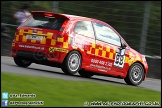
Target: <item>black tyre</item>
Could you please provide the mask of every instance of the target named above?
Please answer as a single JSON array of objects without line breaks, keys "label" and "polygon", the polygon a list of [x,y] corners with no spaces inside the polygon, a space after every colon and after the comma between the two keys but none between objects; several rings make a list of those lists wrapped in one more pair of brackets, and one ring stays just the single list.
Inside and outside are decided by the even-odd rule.
[{"label": "black tyre", "polygon": [[29,60],[24,59],[20,57],[14,57],[14,61],[18,66],[22,67],[26,67],[30,66],[32,62]]},{"label": "black tyre", "polygon": [[89,78],[93,76],[93,74],[82,69],[81,70],[80,69],[78,73],[83,77],[88,78]]},{"label": "black tyre", "polygon": [[62,66],[62,70],[65,74],[72,75],[73,75],[79,71],[81,66],[81,59],[82,61],[80,53],[77,51],[73,51],[69,53],[66,57],[64,61]]},{"label": "black tyre", "polygon": [[129,85],[136,85],[134,86],[141,84],[144,78],[144,70],[143,66],[139,63],[134,63],[130,68],[128,73],[126,77],[125,79],[124,77],[125,82]]}]

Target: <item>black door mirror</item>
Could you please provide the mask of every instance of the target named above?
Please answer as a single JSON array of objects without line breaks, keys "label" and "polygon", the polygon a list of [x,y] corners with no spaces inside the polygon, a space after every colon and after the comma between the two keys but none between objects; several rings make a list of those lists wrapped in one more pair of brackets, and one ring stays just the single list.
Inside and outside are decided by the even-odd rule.
[{"label": "black door mirror", "polygon": [[124,42],[123,42],[121,38],[121,48],[124,49],[126,48],[126,46]]}]

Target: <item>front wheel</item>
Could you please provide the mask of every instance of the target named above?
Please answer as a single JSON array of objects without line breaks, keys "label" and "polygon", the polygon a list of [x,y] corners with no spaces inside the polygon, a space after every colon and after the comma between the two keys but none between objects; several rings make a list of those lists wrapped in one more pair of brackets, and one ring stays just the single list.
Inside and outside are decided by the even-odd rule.
[{"label": "front wheel", "polygon": [[79,71],[81,66],[81,56],[79,52],[77,51],[73,51],[69,53],[65,59],[62,66],[62,69],[64,73],[69,75],[73,75]]},{"label": "front wheel", "polygon": [[22,67],[26,67],[30,66],[32,62],[29,60],[24,59],[20,57],[14,57],[14,61],[18,66]]},{"label": "front wheel", "polygon": [[136,85],[134,86],[141,84],[144,78],[144,70],[143,66],[139,63],[134,63],[130,68],[128,73],[126,77],[125,79],[124,77],[125,82],[129,85]]}]

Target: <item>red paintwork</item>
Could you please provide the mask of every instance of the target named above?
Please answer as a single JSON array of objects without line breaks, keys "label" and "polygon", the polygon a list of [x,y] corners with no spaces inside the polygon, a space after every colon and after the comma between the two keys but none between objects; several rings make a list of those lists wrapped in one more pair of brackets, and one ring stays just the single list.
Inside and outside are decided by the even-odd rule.
[{"label": "red paintwork", "polygon": [[[49,51],[49,47],[53,47],[67,49],[68,51],[69,52],[73,50],[77,50],[81,53],[82,57],[82,67],[80,68],[84,68],[86,70],[91,71],[102,74],[116,76],[120,76],[121,78],[125,78],[129,69],[132,64],[136,62],[140,62],[144,67],[145,71],[145,77],[148,71],[148,66],[146,62],[147,61],[142,61],[142,55],[136,51],[132,49],[120,35],[120,34],[109,25],[106,23],[102,21],[90,18],[89,18],[78,16],[63,14],[56,14],[59,18],[59,16],[67,19],[66,24],[62,24],[65,28],[63,32],[60,31],[60,32],[53,30],[44,29],[34,28],[19,26],[16,31],[15,36],[15,40],[14,38],[13,43],[15,43],[15,46],[12,46],[12,56],[15,57],[19,49],[20,50],[30,51],[33,52],[33,51],[40,52],[46,54],[48,60],[54,62],[62,63],[68,53],[56,51],[52,53],[54,56],[53,58],[49,56],[50,52]],[[105,45],[106,46],[110,46],[110,51],[113,52],[114,48],[119,48],[117,46],[100,41],[95,41],[94,39],[84,36],[76,34],[73,32],[74,26],[77,21],[87,20],[95,22],[99,22],[108,26],[116,32],[124,42],[126,45],[127,46],[125,54],[126,57],[129,57],[129,53],[132,52],[132,56],[129,60],[130,63],[125,63],[123,68],[117,68],[113,66],[113,65],[115,57],[114,55],[112,59],[107,58],[108,54],[109,53],[106,53],[106,57],[102,57],[102,53],[100,50],[97,56],[95,54],[95,49],[92,49],[91,54],[87,53],[92,45],[92,42],[96,42],[96,48],[99,47],[101,47],[100,44],[103,45],[103,49],[106,49]],[[40,44],[39,40],[34,43],[31,43],[31,40],[27,40],[27,42],[22,42],[23,35],[25,35],[25,33],[24,33],[20,35],[19,29],[20,30],[22,29],[25,31],[23,32],[27,32],[30,30],[35,30],[42,31],[42,34],[46,34],[49,32],[53,33],[52,38],[53,39],[57,42],[56,43],[55,45],[51,45],[51,39],[46,39],[46,44]],[[112,69],[109,70],[106,70],[92,67],[92,66],[89,65],[93,63],[91,61],[92,59],[108,62],[111,64],[112,62],[112,66],[104,66]],[[42,47],[45,49],[43,50],[38,50],[30,48],[23,48],[19,47],[20,44],[33,46],[38,47]],[[64,42],[67,42],[68,44],[68,48],[63,48],[63,42],[61,42],[57,41],[58,37],[63,38],[64,38]],[[37,15],[41,16],[45,14],[47,12],[32,12],[33,15]],[[69,36],[72,36],[73,38],[73,46],[68,40]],[[50,14],[49,12],[45,15],[53,16],[51,15],[55,16],[55,14],[55,13]],[[19,39],[17,42],[16,39],[16,35],[19,35]],[[140,59],[136,60],[136,55],[138,55]],[[13,52],[13,50],[16,50],[16,52]]]}]

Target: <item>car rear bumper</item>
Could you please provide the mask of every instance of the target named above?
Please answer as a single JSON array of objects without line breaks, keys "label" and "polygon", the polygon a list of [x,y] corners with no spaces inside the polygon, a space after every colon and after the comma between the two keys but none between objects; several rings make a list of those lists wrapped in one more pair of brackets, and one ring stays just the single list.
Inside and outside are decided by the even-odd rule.
[{"label": "car rear bumper", "polygon": [[33,60],[34,61],[42,61],[46,60],[52,62],[62,63],[65,57],[68,52],[68,50],[66,49],[64,49],[58,46],[53,46],[55,47],[51,46],[39,45],[34,45],[27,43],[21,43],[15,42],[17,43],[12,43],[12,53],[11,51],[12,57],[16,57],[17,56],[22,57]]}]

